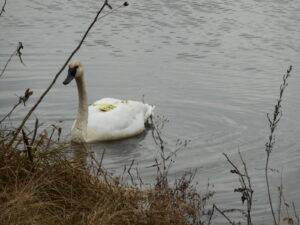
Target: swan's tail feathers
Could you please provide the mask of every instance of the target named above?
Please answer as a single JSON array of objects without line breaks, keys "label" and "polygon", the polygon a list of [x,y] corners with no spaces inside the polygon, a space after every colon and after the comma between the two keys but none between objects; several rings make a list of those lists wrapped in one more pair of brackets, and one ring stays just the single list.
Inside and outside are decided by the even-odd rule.
[{"label": "swan's tail feathers", "polygon": [[153,105],[145,104],[146,108],[145,119],[145,127],[148,128],[152,128],[153,126],[153,117],[155,106]]},{"label": "swan's tail feathers", "polygon": [[146,108],[145,119],[145,123],[151,115],[152,117],[154,112],[155,106],[153,105],[145,104]]}]

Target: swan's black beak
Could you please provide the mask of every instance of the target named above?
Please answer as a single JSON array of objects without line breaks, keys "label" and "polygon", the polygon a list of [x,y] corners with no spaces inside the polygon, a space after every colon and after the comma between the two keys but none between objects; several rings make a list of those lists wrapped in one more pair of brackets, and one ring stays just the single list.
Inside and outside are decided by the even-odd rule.
[{"label": "swan's black beak", "polygon": [[76,72],[77,68],[77,67],[72,68],[70,67],[68,71],[68,74],[66,78],[63,83],[65,85],[69,84],[75,77]]}]

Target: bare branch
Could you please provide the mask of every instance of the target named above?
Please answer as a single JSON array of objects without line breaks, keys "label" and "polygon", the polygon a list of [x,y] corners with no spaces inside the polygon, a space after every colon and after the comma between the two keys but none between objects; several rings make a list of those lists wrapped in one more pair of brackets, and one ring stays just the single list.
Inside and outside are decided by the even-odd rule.
[{"label": "bare branch", "polygon": [[1,72],[0,77],[1,78],[5,71],[9,63],[16,54],[19,58],[21,63],[25,66],[24,62],[23,61],[21,55],[22,57],[22,53],[21,51],[24,47],[22,43],[23,42],[19,42],[17,47],[15,51],[11,54],[6,63],[4,67]]},{"label": "bare branch", "polygon": [[282,206],[283,192],[283,188],[282,175],[282,171],[281,173],[280,182],[280,186],[278,188],[278,208],[277,212],[278,216],[277,214],[278,218],[278,225],[280,225],[281,219],[281,212]]},{"label": "bare branch", "polygon": [[30,144],[29,146],[29,141],[27,136],[24,130],[22,128],[22,133],[24,142],[27,150],[27,154],[30,161],[33,162],[32,148]]},{"label": "bare branch", "polygon": [[209,219],[207,225],[210,225],[211,220],[214,213],[215,205],[216,204],[214,204],[211,211]]},{"label": "bare branch", "polygon": [[134,185],[134,181],[133,177],[131,173],[131,169],[134,163],[134,160],[132,160],[131,164],[128,170],[127,171],[131,179],[132,184]]},{"label": "bare branch", "polygon": [[36,118],[34,132],[32,138],[30,146],[31,145],[32,146],[34,142],[36,137],[37,131],[39,125],[39,121],[38,118]]},{"label": "bare branch", "polygon": [[210,224],[214,211],[215,208],[228,222],[232,225],[235,225],[235,223],[230,220],[229,217],[226,216],[224,212],[219,209],[214,203],[213,206],[212,210],[208,223],[208,225],[210,225]]},{"label": "bare branch", "polygon": [[24,96],[19,97],[19,101],[15,104],[9,113],[0,120],[0,125],[6,118],[10,117],[10,116],[13,112],[19,105],[23,103],[25,107],[26,105],[26,103],[29,98],[33,93],[33,91],[30,91],[29,87],[26,91],[25,90]]},{"label": "bare branch", "polygon": [[300,220],[298,214],[297,214],[294,202],[292,202],[292,204],[294,215],[297,221],[297,225],[300,225]]},{"label": "bare branch", "polygon": [[[10,146],[13,144],[22,128],[25,124],[28,119],[41,102],[51,89],[62,72],[66,67],[72,58],[77,52],[81,47],[83,43],[91,29],[97,21],[100,14],[103,10],[108,4],[108,0],[105,0],[105,1],[97,13],[92,22],[87,29],[81,40],[77,46],[72,52],[63,65],[60,69],[55,76],[53,80],[46,90],[43,93],[37,101],[24,118],[17,130],[14,136],[10,142],[9,145]],[[124,3],[123,5],[118,8],[123,7],[124,7],[128,5]]]},{"label": "bare branch", "polygon": [[0,17],[5,11],[6,13],[5,8],[6,5],[7,1],[8,0],[4,0],[4,3],[0,12]]},{"label": "bare branch", "polygon": [[104,157],[106,151],[105,147],[102,153],[101,157],[97,170],[97,174],[98,176],[101,171],[103,173],[102,165]]},{"label": "bare branch", "polygon": [[241,198],[243,205],[246,200],[247,206],[247,213],[242,213],[246,216],[248,225],[252,225],[251,212],[252,208],[253,196],[253,192],[254,192],[252,188],[250,176],[249,176],[246,164],[244,160],[240,151],[238,151],[240,159],[243,165],[244,170],[243,173],[241,172],[240,171],[236,165],[231,161],[227,155],[228,154],[223,153],[223,154],[234,169],[235,170],[231,170],[231,173],[234,173],[238,175],[241,187],[234,189],[234,192],[238,192],[242,194]]}]

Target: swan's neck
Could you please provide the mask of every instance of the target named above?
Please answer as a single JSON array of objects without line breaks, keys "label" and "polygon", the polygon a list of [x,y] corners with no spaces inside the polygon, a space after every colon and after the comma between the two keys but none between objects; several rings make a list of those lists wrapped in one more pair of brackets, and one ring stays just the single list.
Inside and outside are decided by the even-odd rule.
[{"label": "swan's neck", "polygon": [[78,78],[76,78],[76,80],[78,92],[79,101],[78,110],[76,121],[74,127],[72,131],[72,139],[77,142],[85,142],[86,140],[87,129],[88,117],[88,100],[86,87],[85,82],[84,75],[82,74],[83,75]]}]

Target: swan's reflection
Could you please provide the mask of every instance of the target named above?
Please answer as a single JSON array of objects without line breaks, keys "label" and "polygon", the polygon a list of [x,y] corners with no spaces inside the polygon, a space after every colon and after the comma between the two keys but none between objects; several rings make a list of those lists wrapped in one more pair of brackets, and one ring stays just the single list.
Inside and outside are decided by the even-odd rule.
[{"label": "swan's reflection", "polygon": [[[88,167],[92,164],[94,160],[101,163],[105,168],[111,170],[109,171],[113,173],[122,171],[125,165],[127,165],[131,163],[133,159],[140,158],[142,153],[141,149],[144,145],[144,141],[148,131],[146,131],[139,135],[131,138],[116,141],[98,142],[90,144],[82,143],[84,144],[71,143],[72,157],[77,158],[83,165]],[[101,161],[103,157],[103,163]]]},{"label": "swan's reflection", "polygon": [[90,149],[94,152],[97,158],[99,158],[102,154],[105,148],[105,164],[113,167],[125,166],[123,165],[130,163],[132,159],[140,157],[141,153],[140,149],[143,145],[143,142],[147,132],[143,132],[143,133],[137,136],[130,138],[116,141],[102,142],[94,143],[89,145]]}]

